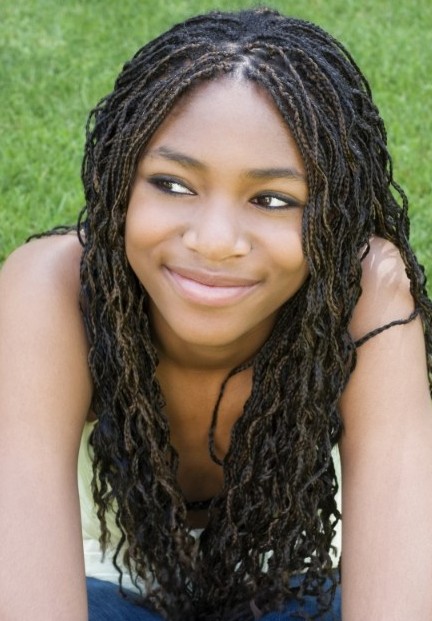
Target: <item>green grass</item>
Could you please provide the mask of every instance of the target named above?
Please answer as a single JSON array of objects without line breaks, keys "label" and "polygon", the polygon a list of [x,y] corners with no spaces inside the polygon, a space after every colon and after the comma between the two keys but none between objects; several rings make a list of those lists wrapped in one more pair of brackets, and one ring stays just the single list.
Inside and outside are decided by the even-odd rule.
[{"label": "green grass", "polygon": [[[142,44],[175,22],[197,13],[214,8],[233,9],[258,4],[244,0],[168,0],[160,4],[152,0],[67,0],[62,5],[56,0],[3,0],[0,12],[0,74],[1,96],[0,137],[0,261],[29,235],[57,224],[74,222],[83,201],[79,175],[82,152],[85,120],[89,109],[112,88],[113,81],[122,65]],[[412,219],[412,241],[421,261],[432,277],[432,248],[430,242],[432,226],[431,193],[432,131],[432,3],[428,0],[415,0],[397,3],[392,0],[294,0],[273,0],[270,4],[284,12],[317,22],[346,44],[371,82],[375,97],[387,125],[396,178],[410,196]]]}]

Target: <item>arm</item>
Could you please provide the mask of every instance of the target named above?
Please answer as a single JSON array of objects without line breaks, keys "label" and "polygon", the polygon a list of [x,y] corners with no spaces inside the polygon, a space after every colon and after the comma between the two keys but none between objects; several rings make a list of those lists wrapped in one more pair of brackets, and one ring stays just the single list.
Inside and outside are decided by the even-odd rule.
[{"label": "arm", "polygon": [[[357,366],[341,399],[341,410],[345,428],[340,445],[342,462],[343,496],[342,581],[343,621],[399,621],[432,619],[432,411],[427,378],[424,341],[421,322],[418,318],[409,325],[394,327],[365,343],[358,351]],[[370,255],[364,260],[362,286],[363,293],[354,314],[351,329],[355,339],[373,328],[399,318],[407,317],[414,308],[403,263],[397,251],[387,242],[374,239]]]},{"label": "arm", "polygon": [[80,248],[76,239],[69,236],[35,241],[17,251],[6,263],[0,275],[0,528],[2,542],[0,549],[0,618],[4,621],[83,621],[87,619],[86,597],[76,473],[80,434],[90,405],[91,387],[86,361],[87,347],[78,306]]}]

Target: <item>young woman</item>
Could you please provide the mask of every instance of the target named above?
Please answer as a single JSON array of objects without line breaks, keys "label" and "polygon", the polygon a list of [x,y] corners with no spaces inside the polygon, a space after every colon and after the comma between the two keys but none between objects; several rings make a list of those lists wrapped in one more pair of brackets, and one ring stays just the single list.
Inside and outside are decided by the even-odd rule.
[{"label": "young woman", "polygon": [[[431,366],[431,306],[425,292],[425,279],[408,242],[407,200],[393,178],[385,131],[366,81],[345,49],[317,26],[263,9],[199,16],[177,26],[139,50],[118,77],[114,89],[90,115],[83,170],[86,204],[76,230],[31,241],[8,258],[0,278],[0,530],[2,537],[0,612],[1,620],[69,621],[133,619],[182,621],[316,618],[349,621],[399,621],[432,619],[432,414],[428,379]],[[81,437],[79,469],[83,528],[93,530],[107,556],[92,572],[88,552],[86,588],[76,470]],[[340,515],[335,496],[339,487],[332,455],[338,443],[342,462],[343,520],[341,582],[333,566],[332,544]],[[121,597],[109,571],[118,568],[124,588]],[[91,503],[89,497],[89,459],[94,472]]]}]

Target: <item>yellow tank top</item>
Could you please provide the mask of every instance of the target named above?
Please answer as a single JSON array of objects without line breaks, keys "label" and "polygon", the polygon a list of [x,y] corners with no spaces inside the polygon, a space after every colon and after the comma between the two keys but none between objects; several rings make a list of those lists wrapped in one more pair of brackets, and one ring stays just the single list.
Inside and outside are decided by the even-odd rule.
[{"label": "yellow tank top", "polygon": [[[80,502],[83,544],[86,576],[108,581],[118,583],[119,575],[112,562],[112,557],[120,538],[120,533],[115,523],[113,515],[107,515],[107,524],[111,533],[111,547],[103,558],[99,542],[100,534],[100,527],[91,490],[92,470],[92,461],[91,448],[89,444],[89,437],[96,423],[85,423],[81,441],[78,462],[78,482]],[[136,590],[126,570],[123,576],[123,586],[129,589]]]}]

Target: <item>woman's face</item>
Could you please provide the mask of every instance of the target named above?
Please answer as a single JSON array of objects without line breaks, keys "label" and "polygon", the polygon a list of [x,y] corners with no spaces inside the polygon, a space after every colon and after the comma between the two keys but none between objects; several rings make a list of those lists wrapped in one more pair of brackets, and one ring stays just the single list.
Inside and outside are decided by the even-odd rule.
[{"label": "woman's face", "polygon": [[308,196],[304,165],[295,142],[268,95],[254,83],[228,77],[207,83],[195,89],[180,102],[154,135],[139,163],[131,194],[126,220],[126,252],[130,265],[149,294],[152,323],[156,337],[162,345],[230,352],[241,348],[250,355],[260,347],[270,333],[280,306],[295,293],[306,279],[308,272],[301,242],[302,212]]}]

